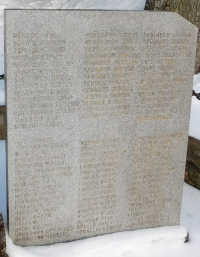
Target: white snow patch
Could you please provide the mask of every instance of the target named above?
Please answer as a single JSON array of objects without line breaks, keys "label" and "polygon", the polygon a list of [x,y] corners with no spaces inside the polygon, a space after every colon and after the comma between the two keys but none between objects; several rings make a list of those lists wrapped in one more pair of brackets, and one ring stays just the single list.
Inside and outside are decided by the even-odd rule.
[{"label": "white snow patch", "polygon": [[[62,243],[46,246],[41,246],[21,247],[14,245],[9,237],[7,237],[8,250],[7,251],[10,257],[36,257],[40,256],[45,257],[91,257],[113,257],[146,256],[147,251],[149,256],[165,256],[166,251],[165,247],[169,246],[168,245],[176,243],[176,247],[179,248],[181,244],[184,245],[183,243],[186,235],[187,235],[187,229],[183,226],[171,226],[169,227],[165,227],[145,229],[133,231],[114,233],[101,236],[93,237],[87,239],[75,241],[74,242]],[[158,253],[155,255],[156,251]]]},{"label": "white snow patch", "polygon": [[5,93],[4,86],[2,85],[0,85],[0,106],[5,105]]},{"label": "white snow patch", "polygon": [[[198,100],[194,95],[192,98],[191,112],[190,116],[190,120],[189,135],[195,138],[200,140],[200,100]],[[200,73],[196,75],[194,75],[193,88],[194,89],[196,93],[200,93]]]}]

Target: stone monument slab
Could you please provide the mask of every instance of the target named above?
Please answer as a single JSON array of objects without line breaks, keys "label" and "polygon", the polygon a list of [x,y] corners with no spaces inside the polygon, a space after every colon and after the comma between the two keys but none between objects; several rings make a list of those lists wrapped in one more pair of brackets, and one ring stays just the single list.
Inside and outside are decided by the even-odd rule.
[{"label": "stone monument slab", "polygon": [[175,13],[166,12],[75,10],[5,10],[5,32],[7,129],[9,234],[16,245],[41,245],[59,242],[64,242],[112,232],[152,227],[176,225],[180,224],[180,215],[188,133],[197,32],[197,28]]}]

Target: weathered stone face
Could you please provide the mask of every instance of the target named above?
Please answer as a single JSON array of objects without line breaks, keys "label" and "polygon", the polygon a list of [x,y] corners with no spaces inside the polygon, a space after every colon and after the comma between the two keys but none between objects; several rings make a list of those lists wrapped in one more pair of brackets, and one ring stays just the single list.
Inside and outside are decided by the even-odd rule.
[{"label": "weathered stone face", "polygon": [[106,233],[150,227],[174,225],[179,224],[187,142],[189,117],[190,110],[197,29],[175,13],[118,11],[26,10],[5,10],[7,88],[8,152],[9,233],[15,244],[24,245],[40,245],[50,243],[68,241]]}]

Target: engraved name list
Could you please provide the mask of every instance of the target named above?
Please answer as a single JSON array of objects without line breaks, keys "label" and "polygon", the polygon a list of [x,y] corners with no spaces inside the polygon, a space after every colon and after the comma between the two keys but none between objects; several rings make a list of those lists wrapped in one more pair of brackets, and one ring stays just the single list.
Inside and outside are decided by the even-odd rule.
[{"label": "engraved name list", "polygon": [[113,232],[160,226],[178,225],[180,221],[180,212],[188,129],[196,38],[197,29],[175,13],[158,13],[122,11],[36,10],[5,10],[6,50],[7,117],[8,137],[7,143],[8,157],[8,182],[9,232],[11,239],[18,245],[40,245],[74,240]]}]

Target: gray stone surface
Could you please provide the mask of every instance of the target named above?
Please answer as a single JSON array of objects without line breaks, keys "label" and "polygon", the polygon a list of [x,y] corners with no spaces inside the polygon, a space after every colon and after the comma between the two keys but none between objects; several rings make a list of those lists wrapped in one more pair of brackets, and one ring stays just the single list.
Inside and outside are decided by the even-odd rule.
[{"label": "gray stone surface", "polygon": [[6,52],[6,63],[8,147],[8,190],[9,212],[9,233],[15,244],[24,245],[40,245],[57,242],[69,241],[96,235],[120,231],[179,224],[186,154],[196,42],[197,28],[175,13],[119,11],[42,10],[5,10]]}]

